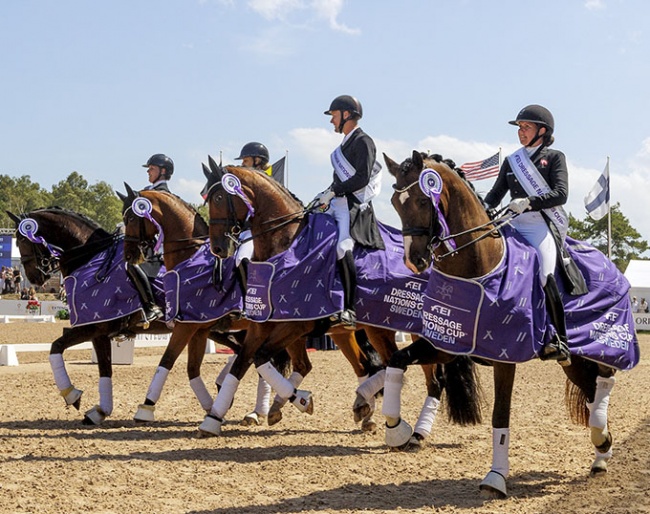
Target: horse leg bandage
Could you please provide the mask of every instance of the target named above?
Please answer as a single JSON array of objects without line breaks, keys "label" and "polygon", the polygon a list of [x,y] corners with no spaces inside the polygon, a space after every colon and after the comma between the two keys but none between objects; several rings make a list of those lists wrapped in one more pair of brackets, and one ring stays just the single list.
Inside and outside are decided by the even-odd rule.
[{"label": "horse leg bandage", "polygon": [[413,431],[425,437],[429,436],[436,418],[438,409],[440,404],[440,400],[434,397],[428,396],[425,401]]},{"label": "horse leg bandage", "polygon": [[231,355],[228,359],[224,367],[216,378],[215,383],[220,388],[225,378],[230,372],[235,361],[238,355]]},{"label": "horse leg bandage", "polygon": [[384,386],[386,374],[385,370],[380,370],[379,372],[360,383],[357,389],[357,393],[361,395],[365,400],[369,402]]},{"label": "horse leg bandage", "polygon": [[103,413],[108,416],[112,413],[113,407],[113,398],[112,377],[99,377],[99,406]]},{"label": "horse leg bandage", "polygon": [[257,392],[256,403],[255,407],[254,412],[262,416],[267,416],[269,412],[270,408],[270,401],[272,390],[271,386],[263,377],[259,376],[258,379]]},{"label": "horse leg bandage", "polygon": [[[288,379],[289,381],[294,387],[296,390],[300,385],[304,378],[300,373],[296,372],[292,372],[292,373]],[[280,406],[284,406],[288,400],[288,398],[284,398],[277,394],[276,395],[273,402],[279,404]]]},{"label": "horse leg bandage", "polygon": [[190,385],[196,397],[199,401],[201,406],[205,411],[209,411],[213,403],[213,399],[206,386],[204,382],[200,376],[190,379]]},{"label": "horse leg bandage", "polygon": [[397,368],[387,367],[385,371],[384,396],[382,411],[383,415],[388,418],[392,418],[398,420],[401,416],[401,393],[404,375],[404,370]]},{"label": "horse leg bandage", "polygon": [[167,369],[161,366],[158,366],[151,383],[147,392],[146,398],[151,401],[155,404],[159,399],[170,370]]},{"label": "horse leg bandage", "polygon": [[238,389],[239,381],[234,375],[228,374],[224,380],[221,388],[210,410],[210,414],[222,420],[232,404],[236,390]]},{"label": "horse leg bandage", "polygon": [[295,388],[293,384],[279,373],[273,366],[270,361],[269,361],[256,368],[259,375],[263,377],[271,386],[275,390],[277,394],[283,398],[289,398],[294,394]]},{"label": "horse leg bandage", "polygon": [[593,403],[587,404],[587,406],[590,412],[589,422],[589,426],[594,428],[605,429],[607,428],[607,414],[610,395],[613,387],[616,381],[614,376],[607,378],[598,376],[596,379],[596,390]]},{"label": "horse leg bandage", "polygon": [[72,383],[66,370],[62,354],[50,354],[49,359],[51,367],[54,377],[55,383],[57,387],[61,392],[72,387]]},{"label": "horse leg bandage", "polygon": [[493,456],[491,470],[496,472],[503,476],[504,478],[508,476],[509,470],[509,428],[493,428],[492,437],[493,435]]}]

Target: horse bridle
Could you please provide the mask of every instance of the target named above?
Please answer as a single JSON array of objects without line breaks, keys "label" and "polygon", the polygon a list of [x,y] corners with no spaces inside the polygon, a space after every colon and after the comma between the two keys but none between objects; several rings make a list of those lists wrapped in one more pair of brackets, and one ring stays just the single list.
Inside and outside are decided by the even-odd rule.
[{"label": "horse bridle", "polygon": [[36,263],[35,268],[48,279],[60,271],[60,258],[54,256],[48,248],[33,242],[21,235],[20,237],[29,242],[34,253],[26,255],[21,254],[20,261],[23,267],[28,263],[35,261]]}]

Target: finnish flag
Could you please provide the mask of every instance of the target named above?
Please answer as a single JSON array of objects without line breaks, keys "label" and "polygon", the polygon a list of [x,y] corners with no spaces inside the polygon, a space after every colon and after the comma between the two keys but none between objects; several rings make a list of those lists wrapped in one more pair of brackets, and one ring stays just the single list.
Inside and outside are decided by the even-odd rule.
[{"label": "finnish flag", "polygon": [[585,198],[584,200],[586,209],[589,216],[595,220],[600,220],[608,213],[610,198],[609,175],[609,161],[608,159],[605,169],[594,186]]}]

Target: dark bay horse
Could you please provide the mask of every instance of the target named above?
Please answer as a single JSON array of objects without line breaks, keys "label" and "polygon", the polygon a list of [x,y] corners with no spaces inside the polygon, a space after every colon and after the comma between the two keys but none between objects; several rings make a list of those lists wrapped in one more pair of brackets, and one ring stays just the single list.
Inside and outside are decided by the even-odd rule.
[{"label": "dark bay horse", "polygon": [[[193,255],[207,238],[208,226],[196,211],[180,198],[170,193],[155,191],[141,191],[137,193],[127,186],[127,196],[123,195],[125,231],[124,254],[127,262],[138,263],[143,259],[145,246],[154,244],[159,231],[162,231],[164,263],[167,271],[174,270]],[[222,334],[232,340],[233,336],[238,337],[237,345],[233,348],[237,354],[241,352],[241,343],[249,322],[243,319],[233,321],[228,317],[204,322],[175,322],[171,338],[147,393],[146,399],[136,414],[136,420],[145,421],[152,419],[154,407],[162,389],[166,377],[184,348],[188,346],[188,376],[192,387],[203,408],[208,412],[214,401],[199,375],[204,353],[207,335],[218,330],[225,330]],[[358,346],[353,334],[347,333],[337,338],[337,344],[344,348],[356,375],[365,377],[372,365],[371,359]],[[303,339],[286,347],[293,366],[292,381],[299,381],[312,370]],[[133,206],[136,199],[145,199],[150,203],[152,221],[136,215]],[[284,402],[277,397],[268,413],[268,424],[274,424],[281,420],[281,408]],[[243,424],[258,424],[267,413],[253,411],[244,418]],[[270,395],[270,390],[260,376],[259,393]],[[236,358],[222,372],[216,381],[220,389],[221,383]],[[366,430],[372,429],[375,422],[368,416],[365,420]],[[284,358],[277,363],[281,369],[286,365]],[[262,398],[258,398],[258,410],[265,403]],[[284,356],[285,352],[281,352],[276,358]],[[204,287],[213,287],[212,283]]]},{"label": "dark bay horse", "polygon": [[[230,255],[246,219],[250,222],[254,246],[253,261],[263,262],[287,249],[305,226],[306,214],[303,204],[285,188],[261,173],[245,168],[228,166],[224,170],[209,157],[209,168],[204,168],[208,183],[205,188],[210,214],[210,238],[213,254],[223,257]],[[342,327],[332,326],[330,320],[293,320],[284,322],[252,323],[245,338],[242,359],[236,362],[227,378],[229,396],[218,396],[209,414],[199,429],[216,435],[220,433],[223,417],[228,409],[241,378],[250,364],[254,363],[259,373],[264,375],[278,393],[301,410],[307,409],[312,401],[311,393],[297,389],[298,384],[288,382],[270,369],[267,362],[280,349],[302,339],[316,329],[327,330],[336,340],[337,334],[349,332]],[[473,365],[468,359],[456,359],[448,369],[427,365],[423,366],[427,383],[427,398],[413,443],[416,444],[430,432],[443,388],[448,394],[447,410],[451,420],[461,424],[472,424],[480,420],[480,409]],[[357,327],[364,329],[372,345],[386,363],[397,350],[394,330],[358,323]],[[369,404],[375,392],[384,386],[384,373],[369,378],[360,386],[355,405],[355,420],[374,408]],[[240,182],[242,197],[228,193],[222,182],[224,171],[237,177]]]},{"label": "dark bay horse", "polygon": [[[420,273],[433,263],[434,268],[448,276],[469,279],[488,276],[502,261],[506,245],[500,230],[496,231],[479,198],[463,178],[444,163],[425,158],[415,150],[411,157],[400,164],[383,155],[389,171],[395,178],[392,203],[401,219],[405,243],[405,256],[407,267]],[[607,424],[607,407],[616,369],[575,353],[571,365],[562,368],[568,378],[565,399],[573,421],[590,427],[596,457],[591,466],[591,475],[607,472],[607,463],[611,455],[612,436]],[[493,435],[493,459],[491,469],[480,486],[483,495],[500,498],[506,497],[506,478],[509,470],[508,453],[510,414],[516,363],[493,360],[495,390],[492,419]],[[410,350],[410,358],[402,357],[400,368],[438,352],[431,344]],[[437,204],[424,192],[432,183],[435,189]],[[456,247],[451,249],[443,243],[453,239]]]},{"label": "dark bay horse", "polygon": [[[56,207],[39,209],[17,216],[8,212],[9,216],[16,224],[16,228],[22,225],[27,230],[17,230],[16,241],[28,280],[34,285],[42,285],[54,274],[60,271],[66,278],[101,252],[122,244],[120,235],[109,233],[92,220],[76,212]],[[100,425],[113,411],[111,339],[131,337],[145,331],[136,325],[143,319],[140,311],[105,321],[74,326],[63,331],[63,335],[52,343],[49,358],[56,384],[67,405],[72,405],[79,411],[82,391],[74,387],[66,370],[63,355],[64,350],[86,341],[91,341],[97,357],[99,373],[99,403],[84,413],[83,424]],[[165,333],[169,331],[163,323],[155,323],[149,328],[148,333]],[[81,301],[86,294],[90,300],[90,291],[81,290],[77,294]]]}]

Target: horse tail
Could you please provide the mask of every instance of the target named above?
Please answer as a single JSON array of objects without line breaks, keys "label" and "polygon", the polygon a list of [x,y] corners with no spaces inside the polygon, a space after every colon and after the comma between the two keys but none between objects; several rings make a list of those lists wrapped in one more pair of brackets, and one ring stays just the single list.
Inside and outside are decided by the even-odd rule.
[{"label": "horse tail", "polygon": [[476,366],[468,356],[458,356],[450,362],[442,366],[443,377],[438,377],[447,395],[446,409],[448,417],[452,422],[463,426],[480,424],[482,420],[481,406],[483,402],[483,392],[479,382]]},{"label": "horse tail", "polygon": [[274,367],[286,378],[290,375],[291,369],[291,360],[288,352],[284,349],[283,349],[271,359],[271,361]]},{"label": "horse tail", "polygon": [[568,376],[565,387],[565,403],[569,412],[570,418],[573,423],[587,427],[589,426],[589,411],[587,407],[587,402],[594,398],[596,383],[596,378],[598,375],[598,364],[594,362],[576,356],[572,356],[572,365],[565,369]]}]

